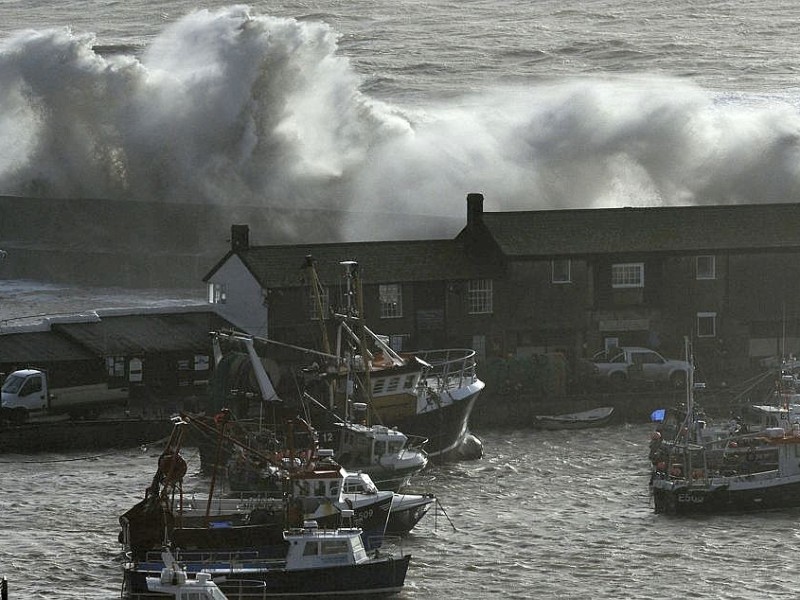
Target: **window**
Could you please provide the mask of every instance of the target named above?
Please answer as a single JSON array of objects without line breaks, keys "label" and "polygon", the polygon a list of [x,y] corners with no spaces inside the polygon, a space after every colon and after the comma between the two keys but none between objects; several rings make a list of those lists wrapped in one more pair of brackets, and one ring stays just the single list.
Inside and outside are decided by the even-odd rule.
[{"label": "window", "polygon": [[349,546],[347,540],[324,540],[322,544],[322,555],[334,555],[347,554],[349,551]]},{"label": "window", "polygon": [[551,283],[571,283],[571,259],[560,259],[551,261]]},{"label": "window", "polygon": [[398,318],[403,316],[402,295],[402,288],[400,284],[381,284],[379,288],[380,314],[380,318]]},{"label": "window", "polygon": [[29,395],[33,393],[37,393],[42,391],[42,380],[41,376],[34,376],[27,379],[19,392],[19,396],[25,396]]},{"label": "window", "polygon": [[224,304],[226,301],[226,288],[225,284],[213,283],[209,283],[208,288],[208,302],[211,304]]},{"label": "window", "polygon": [[468,314],[483,314],[492,313],[493,309],[493,283],[491,279],[483,279],[469,281],[467,294],[468,308]]},{"label": "window", "polygon": [[410,337],[410,334],[394,334],[390,336],[390,340],[389,345],[394,351],[399,352],[403,350],[407,344]]},{"label": "window", "polygon": [[633,288],[644,287],[644,263],[623,263],[612,265],[612,279],[611,283],[613,288]]},{"label": "window", "polygon": [[321,285],[320,286],[317,294],[314,292],[313,287],[310,291],[309,296],[309,318],[312,320],[320,320],[320,307],[324,319],[328,315],[329,309],[329,294],[328,289]]},{"label": "window", "polygon": [[106,359],[106,365],[107,375],[110,377],[124,377],[125,373],[125,357],[121,356],[108,356]]},{"label": "window", "polygon": [[143,360],[138,357],[132,357],[129,362],[129,370],[128,381],[136,383],[141,383],[143,380]]},{"label": "window", "polygon": [[716,337],[716,313],[712,312],[697,312],[697,337]]},{"label": "window", "polygon": [[705,255],[703,256],[697,256],[695,261],[696,271],[696,279],[700,280],[703,279],[716,279],[715,266],[715,256],[711,255]]}]

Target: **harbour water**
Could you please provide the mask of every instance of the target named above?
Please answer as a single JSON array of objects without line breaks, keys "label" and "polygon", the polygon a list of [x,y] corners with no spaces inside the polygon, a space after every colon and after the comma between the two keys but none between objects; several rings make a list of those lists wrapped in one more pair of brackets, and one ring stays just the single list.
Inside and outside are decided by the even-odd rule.
[{"label": "harbour water", "polygon": [[[415,484],[436,493],[443,508],[428,514],[402,545],[413,557],[402,599],[450,597],[476,600],[486,598],[679,598],[691,590],[692,597],[710,599],[796,598],[800,591],[796,570],[800,511],[790,510],[751,515],[733,515],[679,519],[653,514],[647,487],[649,425],[615,425],[605,429],[559,432],[517,430],[480,432],[486,451],[485,459],[429,468]],[[117,517],[141,497],[153,474],[159,448],[154,447],[89,455],[2,456],[0,569],[10,581],[12,599],[109,600],[120,597],[122,581]],[[187,488],[200,482],[198,456],[188,447],[183,453],[189,465]]]}]

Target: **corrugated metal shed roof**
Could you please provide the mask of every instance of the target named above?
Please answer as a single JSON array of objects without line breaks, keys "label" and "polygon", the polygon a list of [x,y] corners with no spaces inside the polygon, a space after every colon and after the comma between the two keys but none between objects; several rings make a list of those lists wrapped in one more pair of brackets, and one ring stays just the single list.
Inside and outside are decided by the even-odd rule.
[{"label": "corrugated metal shed roof", "polygon": [[99,356],[178,351],[194,351],[208,353],[211,344],[209,332],[224,326],[231,326],[214,312],[189,312],[191,313],[147,314],[116,316],[103,316],[98,322],[86,323],[56,323],[52,325],[53,331],[65,336]]},{"label": "corrugated metal shed roof", "polygon": [[454,240],[427,240],[421,241],[368,242],[279,246],[256,246],[237,253],[263,287],[293,287],[301,284],[302,269],[306,256],[311,255],[316,262],[318,275],[323,283],[330,284],[340,281],[344,272],[341,261],[352,260],[359,263],[362,280],[367,284],[418,281],[434,281],[464,279],[492,275],[493,267],[471,261],[461,243]]},{"label": "corrugated metal shed roof", "polygon": [[34,365],[47,362],[58,361],[76,361],[97,358],[95,354],[80,345],[53,332],[47,331],[0,335],[0,362],[7,363],[11,362]]},{"label": "corrugated metal shed roof", "polygon": [[800,246],[800,204],[786,203],[782,204],[759,204],[603,209],[577,209],[507,212],[484,212],[481,217],[486,228],[506,256],[584,255],[606,253],[641,252],[686,252],[732,250],[766,250]]}]

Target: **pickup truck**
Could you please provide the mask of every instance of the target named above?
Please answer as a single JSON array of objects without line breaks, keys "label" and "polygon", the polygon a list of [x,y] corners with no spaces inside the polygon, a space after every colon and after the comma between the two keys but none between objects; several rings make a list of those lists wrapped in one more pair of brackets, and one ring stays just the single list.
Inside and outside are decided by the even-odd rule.
[{"label": "pickup truck", "polygon": [[25,369],[12,372],[4,382],[1,389],[0,418],[16,423],[24,423],[33,415],[42,416],[67,415],[72,419],[94,417],[107,409],[126,404],[129,397],[129,388],[110,388],[107,383],[97,383],[56,388],[51,386],[47,372],[39,369]]},{"label": "pickup truck", "polygon": [[681,360],[667,359],[657,352],[648,348],[638,347],[617,347],[595,354],[592,360],[597,368],[597,376],[602,379],[607,379],[613,386],[618,386],[630,381],[640,381],[666,384],[677,389],[684,387],[693,366],[688,362]]}]

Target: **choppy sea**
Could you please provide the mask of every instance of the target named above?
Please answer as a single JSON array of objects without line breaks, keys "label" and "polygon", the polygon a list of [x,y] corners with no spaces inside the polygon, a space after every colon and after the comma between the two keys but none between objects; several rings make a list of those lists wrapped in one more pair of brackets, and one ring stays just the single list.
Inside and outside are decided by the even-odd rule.
[{"label": "choppy sea", "polygon": [[[403,542],[403,550],[413,555],[405,587],[399,598],[541,598],[546,599],[579,598],[638,599],[691,597],[709,599],[797,598],[800,588],[796,573],[800,512],[796,510],[683,519],[654,514],[647,487],[649,426],[616,425],[605,429],[564,432],[517,430],[480,432],[487,453],[483,460],[433,467],[414,482],[418,489],[434,491],[442,506],[429,513]],[[84,600],[121,598],[121,576],[118,516],[142,497],[153,476],[159,449],[152,447],[90,455],[77,454],[9,455],[2,457],[0,568],[9,580],[10,598]],[[187,485],[202,485],[198,459],[192,449],[185,449],[189,470]]]},{"label": "choppy sea", "polygon": [[[391,213],[461,215],[466,192],[484,191],[487,210],[740,202],[797,202],[800,166],[800,5],[786,0],[640,2],[632,0],[373,0],[282,0],[234,6],[215,1],[114,0],[0,1],[0,195],[154,199],[338,208],[352,212],[348,239],[393,236]],[[647,424],[580,432],[534,432],[521,425],[518,431],[479,431],[487,453],[482,460],[432,468],[422,483],[436,493],[454,526],[442,515],[429,515],[405,542],[413,557],[403,598],[704,598],[713,599],[796,598],[800,592],[795,558],[800,547],[799,511],[678,519],[653,514],[647,490]],[[120,597],[117,517],[142,495],[155,466],[156,448],[93,455],[0,455],[0,573],[10,580],[10,598],[104,599]],[[62,289],[0,279],[1,318],[161,301],[164,294]]]}]

